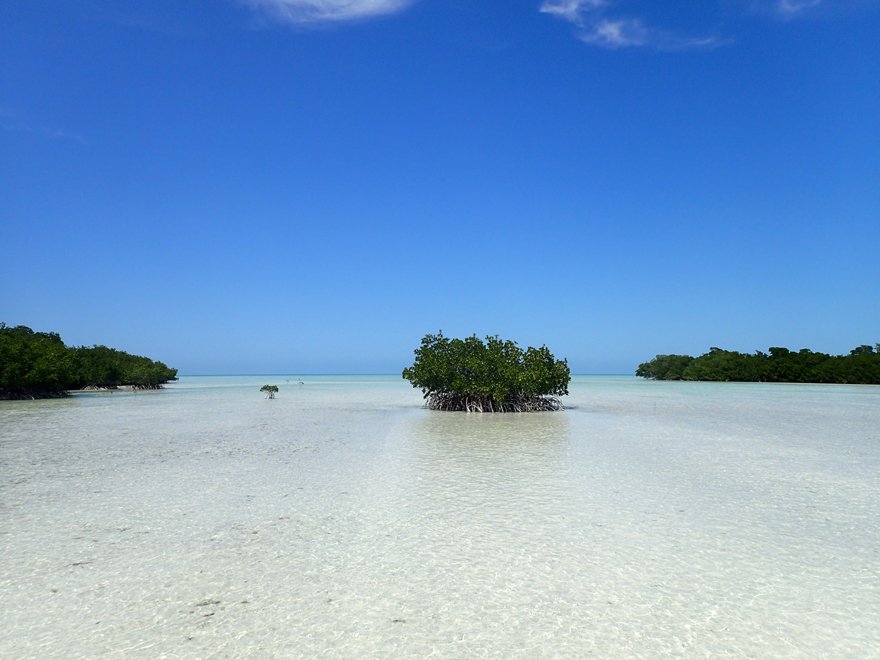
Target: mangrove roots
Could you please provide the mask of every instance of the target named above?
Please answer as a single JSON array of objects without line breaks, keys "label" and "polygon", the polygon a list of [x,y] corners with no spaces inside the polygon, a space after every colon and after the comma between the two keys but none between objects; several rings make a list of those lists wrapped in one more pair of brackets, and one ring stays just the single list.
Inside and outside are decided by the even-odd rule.
[{"label": "mangrove roots", "polygon": [[471,394],[439,393],[426,394],[426,407],[433,410],[477,412],[537,412],[562,410],[563,406],[558,398],[547,396],[539,396],[513,395],[501,403],[491,397]]}]

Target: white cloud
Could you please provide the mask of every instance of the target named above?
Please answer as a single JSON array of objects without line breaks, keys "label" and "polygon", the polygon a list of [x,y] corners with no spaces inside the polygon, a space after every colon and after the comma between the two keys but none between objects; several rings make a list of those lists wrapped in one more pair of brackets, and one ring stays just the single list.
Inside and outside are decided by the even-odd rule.
[{"label": "white cloud", "polygon": [[604,19],[596,22],[587,29],[582,30],[578,38],[586,43],[611,49],[634,47],[643,47],[666,51],[675,51],[714,48],[728,42],[717,37],[688,37],[664,30],[647,28],[640,19]]},{"label": "white cloud", "polygon": [[301,25],[350,21],[395,13],[404,9],[411,4],[414,0],[243,0],[250,6],[265,13],[282,22]]},{"label": "white cloud", "polygon": [[597,22],[579,36],[582,41],[593,44],[610,48],[645,46],[651,41],[651,35],[638,19],[628,19],[614,20],[604,19]]},{"label": "white cloud", "polygon": [[539,9],[540,13],[547,13],[572,23],[580,25],[582,22],[582,14],[588,11],[597,9],[605,5],[607,0],[545,0],[541,5]]},{"label": "white cloud", "polygon": [[[712,36],[692,37],[646,25],[643,19],[617,15],[613,5],[613,0],[544,0],[538,9],[542,13],[546,13],[577,26],[577,38],[588,44],[611,49],[640,47],[661,50],[679,50],[712,48],[723,43],[721,39]],[[788,2],[815,2],[819,0],[778,0]]]},{"label": "white cloud", "polygon": [[791,16],[809,8],[815,7],[821,4],[822,0],[779,0],[777,6],[778,11],[784,15]]}]

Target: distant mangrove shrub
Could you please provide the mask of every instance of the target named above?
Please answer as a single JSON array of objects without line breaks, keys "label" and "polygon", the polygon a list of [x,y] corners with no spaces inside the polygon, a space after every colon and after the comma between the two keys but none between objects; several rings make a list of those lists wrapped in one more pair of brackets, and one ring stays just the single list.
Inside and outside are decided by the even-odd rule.
[{"label": "distant mangrove shrub", "polygon": [[130,386],[136,389],[158,389],[166,382],[176,380],[177,370],[167,367],[164,363],[103,346],[81,347],[67,347],[56,332],[35,332],[27,326],[10,327],[0,322],[0,399],[25,399],[63,396],[69,390],[100,388],[112,389],[121,386]]},{"label": "distant mangrove shrub", "polygon": [[427,407],[437,410],[452,410],[474,412],[521,412],[558,410],[563,407],[557,397],[568,394],[570,371],[566,360],[556,360],[545,345],[539,348],[528,347],[524,352],[515,342],[493,336],[487,337],[485,342],[474,335],[464,339],[449,339],[439,332],[424,337],[419,348],[415,350],[415,360],[412,366],[403,370],[403,377],[423,392]]},{"label": "distant mangrove shrub", "polygon": [[640,364],[636,372],[637,376],[658,380],[818,383],[864,384],[880,384],[880,343],[875,346],[865,345],[853,348],[847,356],[834,356],[805,349],[796,352],[780,347],[771,347],[768,353],[758,351],[752,355],[713,347],[706,353],[698,357],[683,355],[658,355],[653,360]]},{"label": "distant mangrove shrub", "polygon": [[267,399],[274,399],[276,394],[279,390],[278,386],[274,385],[267,384],[260,387],[260,392],[264,392],[267,393]]}]

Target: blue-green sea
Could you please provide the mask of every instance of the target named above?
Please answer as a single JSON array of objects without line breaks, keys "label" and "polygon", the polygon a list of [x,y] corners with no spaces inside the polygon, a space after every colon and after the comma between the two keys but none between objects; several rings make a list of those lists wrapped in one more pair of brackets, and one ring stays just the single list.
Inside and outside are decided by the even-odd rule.
[{"label": "blue-green sea", "polygon": [[[419,392],[396,376],[285,376],[184,377],[160,391],[83,393],[57,400],[0,403],[0,658],[140,657],[527,658],[552,657],[880,657],[880,386],[648,382],[628,377],[574,377],[564,412],[486,415],[426,411]],[[278,399],[268,400],[258,390],[263,383],[279,385]]]}]

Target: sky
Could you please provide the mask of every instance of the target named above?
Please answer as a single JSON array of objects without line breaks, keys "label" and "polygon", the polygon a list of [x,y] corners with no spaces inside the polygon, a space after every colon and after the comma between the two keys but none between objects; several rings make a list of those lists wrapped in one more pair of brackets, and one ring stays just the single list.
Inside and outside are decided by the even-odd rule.
[{"label": "sky", "polygon": [[60,333],[68,345],[103,344],[163,361],[185,373],[396,373],[409,364],[423,334],[442,330],[447,336],[498,335],[524,346],[545,344],[576,373],[627,373],[659,353],[701,354],[713,346],[748,352],[781,346],[842,354],[860,344],[880,342],[880,0],[721,0],[649,2],[634,0],[77,0],[7,0],[0,11],[0,322]]}]

